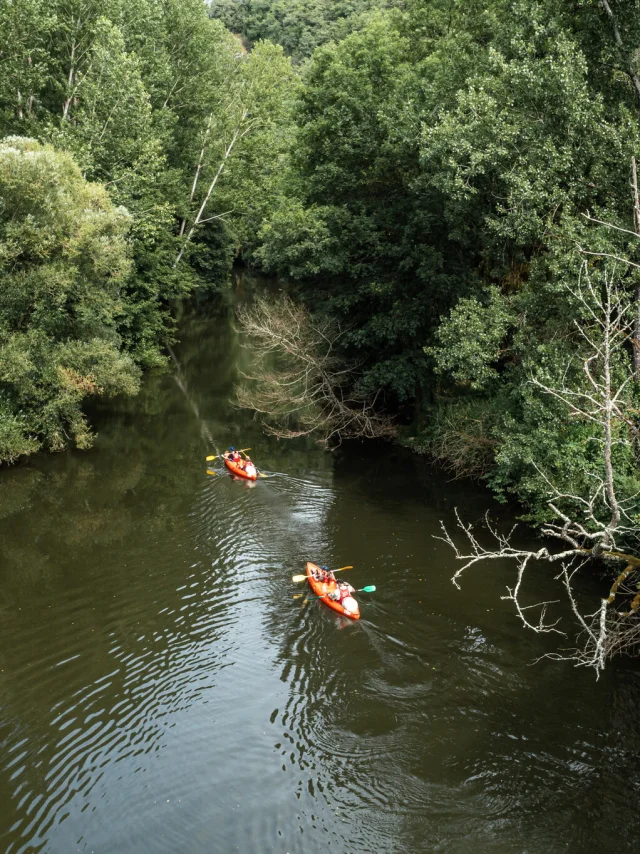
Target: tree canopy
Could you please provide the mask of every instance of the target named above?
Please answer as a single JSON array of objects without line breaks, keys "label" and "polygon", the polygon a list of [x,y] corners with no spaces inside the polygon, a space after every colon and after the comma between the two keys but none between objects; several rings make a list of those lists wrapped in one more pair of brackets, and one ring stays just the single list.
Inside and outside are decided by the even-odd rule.
[{"label": "tree canopy", "polygon": [[131,255],[127,241],[131,218],[125,209],[114,206],[103,187],[86,181],[70,155],[22,137],[6,138],[0,145],[0,239],[0,274],[3,286],[0,292],[0,456],[9,460],[39,448],[60,449],[70,438],[80,447],[87,447],[91,436],[81,409],[84,399],[92,395],[133,394],[138,390],[139,372],[131,356],[123,352],[117,322],[123,311],[123,286],[131,272]]},{"label": "tree canopy", "polygon": [[[123,266],[113,254],[114,272],[119,284],[118,309],[110,321],[117,351],[134,365],[148,367],[164,364],[163,348],[174,338],[170,301],[188,295],[195,288],[216,290],[227,286],[233,259],[242,245],[250,243],[272,197],[278,197],[282,161],[287,155],[291,105],[297,81],[281,47],[264,43],[248,54],[221,23],[210,18],[201,0],[51,0],[11,0],[0,5],[0,30],[4,35],[0,58],[0,134],[8,151],[18,147],[17,137],[46,144],[37,154],[39,161],[55,158],[50,146],[67,155],[53,174],[69,178],[72,157],[82,177],[118,211],[128,227],[121,239],[128,262]],[[0,199],[8,230],[3,236],[3,257],[7,259],[27,239],[29,219],[21,217],[17,196],[4,184]],[[40,445],[39,429],[26,441],[5,444],[0,460],[9,460]],[[59,438],[44,443],[52,448],[65,446],[67,437],[84,444],[80,431],[63,429],[64,415],[56,428],[51,414],[51,432]],[[69,227],[68,213],[51,197],[49,208],[61,229]],[[88,344],[88,328],[73,327],[57,334]],[[26,142],[25,157],[37,156],[32,142]],[[101,282],[95,279],[96,299],[103,299]],[[55,327],[60,319],[52,306],[49,320]],[[86,300],[91,300],[91,278],[86,279]],[[41,274],[55,262],[37,263]],[[37,316],[44,320],[47,310],[43,303]]]},{"label": "tree canopy", "polygon": [[[320,45],[305,68],[288,183],[289,197],[262,225],[256,257],[266,268],[286,272],[313,310],[335,318],[346,331],[342,339],[345,358],[360,361],[359,389],[380,393],[387,411],[399,412],[436,456],[460,473],[485,474],[501,496],[512,490],[533,508],[544,508],[545,483],[537,477],[535,463],[544,458],[579,461],[584,455],[585,432],[568,430],[551,401],[541,398],[529,381],[539,372],[560,372],[571,349],[575,306],[566,294],[579,275],[583,249],[601,250],[631,258],[636,250],[622,234],[590,222],[585,215],[633,229],[633,207],[629,183],[631,160],[639,147],[637,95],[602,7],[584,3],[574,15],[548,2],[426,3],[410,1],[401,9],[378,12],[339,42]],[[629,46],[637,43],[635,24],[625,18],[617,22]],[[633,289],[634,276],[625,268],[626,287]]]},{"label": "tree canopy", "polygon": [[299,63],[309,58],[317,47],[329,41],[340,41],[353,31],[363,26],[369,13],[381,8],[401,7],[405,0],[210,0],[209,6],[211,16],[222,21],[229,30],[240,35],[249,47],[259,40],[267,39],[283,46],[287,54]]}]

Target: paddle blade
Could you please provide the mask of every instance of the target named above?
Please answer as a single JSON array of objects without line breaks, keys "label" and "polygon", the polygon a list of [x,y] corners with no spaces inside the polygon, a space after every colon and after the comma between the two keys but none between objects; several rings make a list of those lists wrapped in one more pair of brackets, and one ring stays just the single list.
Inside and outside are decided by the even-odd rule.
[{"label": "paddle blade", "polygon": [[375,585],[371,585],[370,586],[366,586],[360,590],[362,591],[360,592],[374,592],[376,591],[376,587]]},{"label": "paddle blade", "polygon": [[259,472],[259,477],[267,478],[269,476],[261,472]]},{"label": "paddle blade", "polygon": [[206,461],[211,461],[216,459],[216,457],[215,455],[211,455],[206,457]]},{"label": "paddle blade", "polygon": [[350,565],[346,566],[343,567],[332,571],[334,572],[337,572],[351,569],[354,567]]},{"label": "paddle blade", "polygon": [[293,599],[299,599],[306,595],[304,593],[300,593],[292,596]]},{"label": "paddle blade", "polygon": [[298,583],[306,580],[307,576],[305,575],[296,575],[292,577],[292,582],[294,583]]},{"label": "paddle blade", "polygon": [[217,473],[214,471],[210,469],[207,469],[207,474],[212,475],[210,476],[215,476]]}]

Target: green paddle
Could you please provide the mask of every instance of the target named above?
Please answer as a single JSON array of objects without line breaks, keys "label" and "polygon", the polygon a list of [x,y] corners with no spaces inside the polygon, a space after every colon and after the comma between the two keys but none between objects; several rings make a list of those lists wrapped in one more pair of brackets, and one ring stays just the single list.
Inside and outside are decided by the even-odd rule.
[{"label": "green paddle", "polygon": [[[376,591],[376,585],[371,585],[352,591],[355,592],[367,592],[367,593]],[[326,593],[320,596],[315,595],[313,596],[308,596],[307,599],[308,600],[319,598],[324,598],[329,595]],[[299,594],[295,594],[292,598],[296,599],[301,597],[306,594],[301,593]]]}]

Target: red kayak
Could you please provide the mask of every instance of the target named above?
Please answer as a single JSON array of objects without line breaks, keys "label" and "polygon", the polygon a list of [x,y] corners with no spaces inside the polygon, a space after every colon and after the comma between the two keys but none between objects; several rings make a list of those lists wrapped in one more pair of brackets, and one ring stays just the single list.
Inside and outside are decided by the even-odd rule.
[{"label": "red kayak", "polygon": [[233,474],[246,479],[255,481],[259,477],[254,465],[254,473],[250,474],[245,471],[241,464],[233,462],[225,455],[223,455],[224,462],[227,467]]},{"label": "red kayak", "polygon": [[308,582],[316,596],[321,597],[321,599],[327,606],[341,614],[354,620],[360,619],[360,613],[356,602],[356,611],[350,611],[344,608],[341,603],[329,598],[328,594],[335,590],[337,586],[335,581],[326,582],[318,580],[316,576],[320,576],[322,572],[321,568],[317,565],[311,562],[306,562],[306,573]]}]

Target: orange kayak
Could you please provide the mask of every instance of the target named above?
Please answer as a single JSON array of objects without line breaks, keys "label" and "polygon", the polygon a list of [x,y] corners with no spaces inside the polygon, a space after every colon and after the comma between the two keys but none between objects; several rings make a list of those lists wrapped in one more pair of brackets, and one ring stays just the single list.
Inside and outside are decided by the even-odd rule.
[{"label": "orange kayak", "polygon": [[338,602],[332,599],[327,595],[334,590],[337,586],[336,582],[322,582],[317,580],[314,573],[322,571],[319,566],[311,562],[306,562],[306,570],[307,580],[315,595],[322,598],[323,602],[332,609],[341,614],[355,620],[361,619],[359,609],[354,612],[348,611]]},{"label": "orange kayak", "polygon": [[226,466],[233,474],[243,478],[255,481],[258,477],[257,472],[253,475],[248,474],[241,466],[235,463],[229,459],[225,456],[223,456],[224,461]]}]

